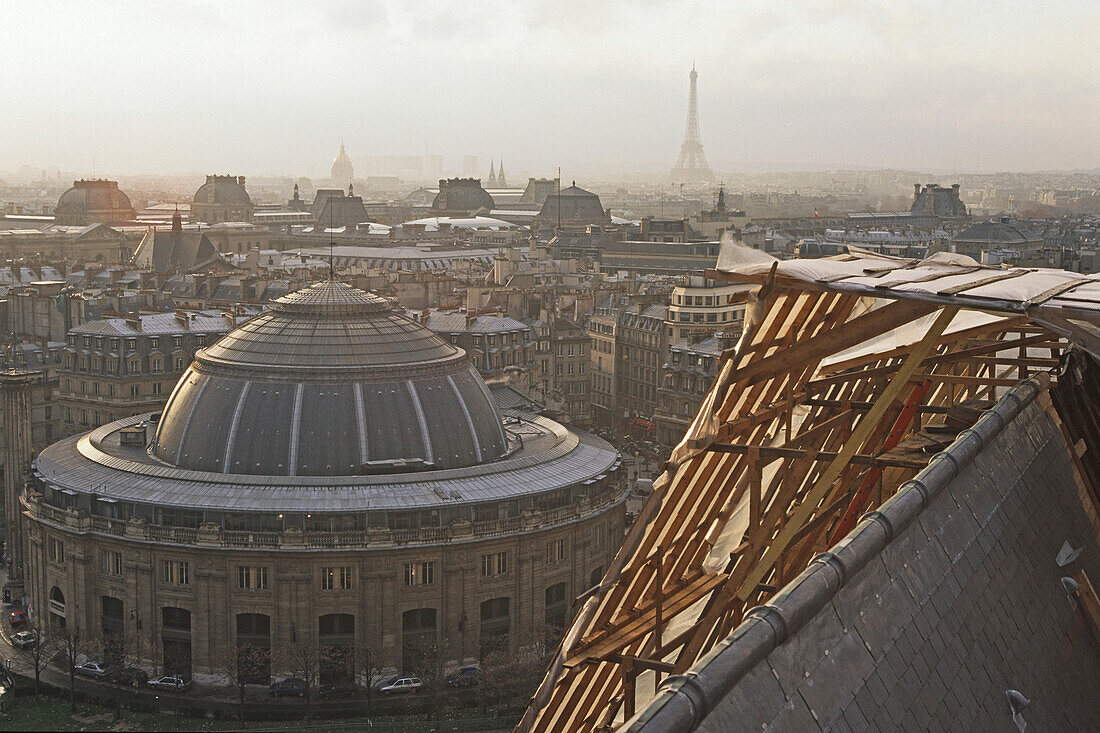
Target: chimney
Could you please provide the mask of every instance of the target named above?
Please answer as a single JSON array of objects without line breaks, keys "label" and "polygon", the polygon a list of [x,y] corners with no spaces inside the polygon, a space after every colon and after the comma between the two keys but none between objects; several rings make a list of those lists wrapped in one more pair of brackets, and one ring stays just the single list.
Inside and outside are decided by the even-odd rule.
[{"label": "chimney", "polygon": [[245,176],[238,176],[237,181],[240,186],[243,187],[245,186],[245,180],[246,182]]},{"label": "chimney", "polygon": [[139,332],[142,330],[142,324],[140,316],[137,314],[126,314],[125,319],[128,326]]},{"label": "chimney", "polygon": [[915,200],[919,195],[921,190],[921,185],[918,183],[914,183],[914,196]]}]

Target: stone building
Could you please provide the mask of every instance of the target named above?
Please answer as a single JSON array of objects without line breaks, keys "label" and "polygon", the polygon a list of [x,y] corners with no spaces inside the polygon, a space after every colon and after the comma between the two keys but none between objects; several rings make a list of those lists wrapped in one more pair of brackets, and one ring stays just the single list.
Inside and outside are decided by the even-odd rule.
[{"label": "stone building", "polygon": [[467,355],[369,293],[330,280],[293,293],[219,341],[200,349],[161,413],[136,415],[54,444],[37,457],[33,486],[24,494],[29,608],[32,619],[112,639],[140,638],[147,666],[180,672],[201,681],[224,679],[226,666],[246,665],[250,680],[262,684],[289,671],[285,653],[305,646],[329,662],[319,670],[322,683],[362,674],[367,651],[379,666],[415,673],[473,661],[495,649],[514,650],[569,621],[573,599],[597,582],[612,559],[625,526],[618,453],[605,442],[539,416],[500,415]]},{"label": "stone building", "polygon": [[664,363],[668,344],[664,326],[667,310],[665,305],[632,304],[622,310],[616,336],[616,355],[615,406],[624,423],[629,423],[649,432],[655,431],[653,416],[657,407],[658,374]]},{"label": "stone building", "polygon": [[482,187],[480,179],[472,178],[439,179],[439,191],[432,202],[430,211],[432,216],[468,216],[483,212],[488,212],[495,208],[495,203],[491,195]]},{"label": "stone building", "polygon": [[723,332],[693,343],[686,342],[674,343],[670,346],[669,353],[660,375],[660,384],[657,391],[657,405],[653,415],[657,441],[667,446],[674,446],[682,439],[717,375],[722,350],[733,346],[737,340],[732,333]]},{"label": "stone building", "polygon": [[204,315],[181,311],[174,313],[137,314],[86,322],[69,330],[58,374],[58,405],[61,435],[73,435],[128,416],[159,410],[167,400],[175,383],[188,367],[196,350],[214,342],[236,325],[234,314]]},{"label": "stone building", "polygon": [[559,227],[583,227],[591,225],[611,225],[611,214],[603,208],[598,195],[578,187],[574,183],[569,187],[549,194],[545,199],[539,214],[532,225],[540,231],[552,231]]},{"label": "stone building", "polygon": [[590,338],[591,407],[593,423],[604,428],[616,425],[615,405],[617,352],[616,343],[618,323],[618,311],[607,307],[597,307],[588,320],[588,334]]},{"label": "stone building", "polygon": [[245,188],[245,177],[228,175],[207,175],[205,183],[196,190],[190,208],[190,221],[211,224],[222,222],[250,222],[255,208]]},{"label": "stone building", "polygon": [[471,361],[483,377],[498,376],[513,370],[527,373],[534,370],[536,362],[535,355],[537,344],[532,327],[514,318],[490,313],[480,314],[457,310],[445,311],[431,309],[409,314],[412,318],[448,342],[464,350],[470,357]]},{"label": "stone building", "polygon": [[117,181],[98,179],[74,181],[73,186],[62,194],[54,210],[56,224],[84,226],[97,223],[116,224],[133,221],[136,214],[129,198],[119,187]]},{"label": "stone building", "polygon": [[590,423],[592,415],[590,400],[591,380],[589,372],[589,359],[590,339],[586,330],[572,320],[544,310],[532,326],[538,339],[536,354],[537,367],[533,379],[533,384],[540,392],[544,402],[549,406],[560,405],[563,416],[573,423],[584,426]]},{"label": "stone building", "polygon": [[960,199],[960,184],[954,184],[949,187],[945,187],[934,183],[930,183],[922,187],[920,183],[915,183],[913,200],[910,211],[912,214],[929,215],[942,218],[955,218],[966,217],[968,213],[965,205]]},{"label": "stone building", "polygon": [[691,276],[685,285],[675,287],[672,291],[666,316],[666,335],[671,343],[682,343],[698,341],[711,335],[717,331],[740,331],[743,324],[748,294],[752,286],[713,282],[698,276]]}]

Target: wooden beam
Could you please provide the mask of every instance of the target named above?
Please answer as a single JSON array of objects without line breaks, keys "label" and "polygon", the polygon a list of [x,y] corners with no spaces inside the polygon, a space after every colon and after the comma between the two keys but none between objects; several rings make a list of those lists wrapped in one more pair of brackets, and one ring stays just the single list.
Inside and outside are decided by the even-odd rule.
[{"label": "wooden beam", "polygon": [[[760,458],[773,460],[786,459],[803,459],[808,457],[808,450],[801,448],[762,446],[734,443],[713,443],[707,450],[723,453],[752,454],[756,450]],[[848,462],[857,465],[914,469],[920,470],[927,466],[927,461],[915,461],[885,456],[876,456],[861,454],[854,454],[849,457]],[[831,461],[836,459],[841,453],[829,451],[816,451],[812,461]]]}]

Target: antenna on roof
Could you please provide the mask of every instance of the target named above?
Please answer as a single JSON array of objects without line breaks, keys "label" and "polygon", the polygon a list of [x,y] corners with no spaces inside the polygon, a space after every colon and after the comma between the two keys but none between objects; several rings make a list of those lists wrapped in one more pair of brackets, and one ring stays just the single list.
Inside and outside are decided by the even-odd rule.
[{"label": "antenna on roof", "polygon": [[333,246],[333,208],[331,205],[331,197],[329,202],[330,210],[330,225],[328,229],[329,239],[329,276],[330,281],[334,280]]}]

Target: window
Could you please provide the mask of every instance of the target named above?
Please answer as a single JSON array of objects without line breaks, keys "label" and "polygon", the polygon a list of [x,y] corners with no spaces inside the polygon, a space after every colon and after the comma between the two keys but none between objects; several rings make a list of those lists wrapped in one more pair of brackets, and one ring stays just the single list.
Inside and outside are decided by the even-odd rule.
[{"label": "window", "polygon": [[107,550],[102,552],[101,557],[101,572],[105,574],[118,576],[122,576],[122,556],[121,552]]},{"label": "window", "polygon": [[163,383],[156,382],[152,386],[152,390],[154,395],[159,395],[163,394]]},{"label": "window", "polygon": [[565,560],[565,539],[559,539],[547,543],[546,558],[547,564],[553,564]]},{"label": "window", "polygon": [[140,372],[140,358],[129,359],[127,368],[129,373],[136,373]]},{"label": "window", "polygon": [[430,585],[434,584],[434,562],[430,561],[415,563],[405,563],[405,585],[409,587],[413,587],[421,585]]},{"label": "window", "polygon": [[149,340],[149,345],[151,349],[155,349],[159,348],[159,337],[151,337]]},{"label": "window", "polygon": [[185,561],[165,560],[161,560],[161,583],[169,585],[189,585],[189,562]]},{"label": "window", "polygon": [[603,546],[606,533],[606,529],[605,524],[601,522],[593,527],[593,545],[596,547],[601,547]]},{"label": "window", "polygon": [[508,557],[506,552],[499,552],[482,555],[482,577],[491,577],[508,573]]},{"label": "window", "polygon": [[136,350],[137,346],[137,338],[128,338],[126,343],[126,347],[127,351],[132,351]]},{"label": "window", "polygon": [[49,537],[47,543],[47,549],[48,557],[51,562],[62,563],[65,561],[65,555],[63,542],[53,537]]},{"label": "window", "polygon": [[195,338],[196,340],[196,344],[200,346],[205,345],[206,334],[196,334]]},{"label": "window", "polygon": [[182,336],[173,336],[173,346],[177,348],[182,347],[183,341]]},{"label": "window", "polygon": [[175,371],[182,371],[184,367],[184,360],[180,357],[176,357],[174,361],[174,367]]},{"label": "window", "polygon": [[131,384],[129,388],[130,396],[135,397],[140,395],[140,384]]},{"label": "window", "polygon": [[268,568],[265,566],[238,566],[238,588],[246,590],[267,590],[268,586]]},{"label": "window", "polygon": [[152,373],[160,373],[162,370],[162,359],[158,357],[154,357],[150,359],[150,365]]},{"label": "window", "polygon": [[120,342],[119,338],[110,338],[110,347],[112,350],[117,352],[119,350]]},{"label": "window", "polygon": [[322,567],[322,575],[321,584],[322,590],[330,591],[333,590],[350,590],[352,587],[352,566]]}]

